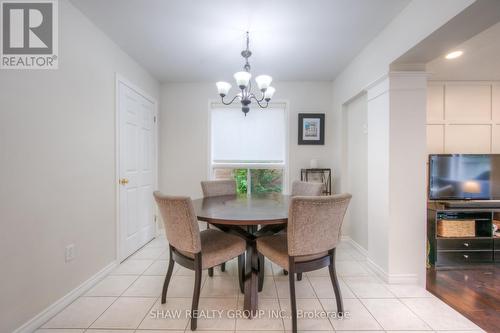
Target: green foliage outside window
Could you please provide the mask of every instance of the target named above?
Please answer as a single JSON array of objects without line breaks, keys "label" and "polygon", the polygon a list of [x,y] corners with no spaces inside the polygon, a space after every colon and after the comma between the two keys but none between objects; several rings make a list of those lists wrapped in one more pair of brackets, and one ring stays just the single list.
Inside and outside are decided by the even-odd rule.
[{"label": "green foliage outside window", "polygon": [[248,169],[234,169],[234,173],[233,174],[237,184],[237,193],[239,194],[243,194],[247,193],[247,175]]},{"label": "green foliage outside window", "polygon": [[270,193],[275,192],[282,193],[282,170],[272,169],[252,169],[251,172],[251,193]]},{"label": "green foliage outside window", "polygon": [[237,184],[237,194],[244,194],[248,192],[248,173],[250,170],[250,183],[252,193],[263,193],[282,192],[282,182],[283,171],[278,169],[233,169],[233,176]]}]

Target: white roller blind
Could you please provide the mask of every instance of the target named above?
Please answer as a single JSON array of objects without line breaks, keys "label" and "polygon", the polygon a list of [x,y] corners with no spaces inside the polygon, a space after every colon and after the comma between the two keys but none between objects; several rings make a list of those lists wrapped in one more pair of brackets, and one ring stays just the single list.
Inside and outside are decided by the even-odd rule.
[{"label": "white roller blind", "polygon": [[284,107],[274,107],[266,109],[252,109],[245,117],[241,110],[233,108],[224,108],[213,108],[211,111],[211,131],[212,159],[213,163],[284,163],[285,159],[285,122],[286,120]]}]

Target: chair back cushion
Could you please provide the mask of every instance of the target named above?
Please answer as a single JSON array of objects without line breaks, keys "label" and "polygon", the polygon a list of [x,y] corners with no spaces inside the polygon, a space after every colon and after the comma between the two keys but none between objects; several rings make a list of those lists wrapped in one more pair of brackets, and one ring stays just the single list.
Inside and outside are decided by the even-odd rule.
[{"label": "chair back cushion", "polygon": [[210,197],[217,196],[232,195],[236,194],[236,180],[212,180],[210,181],[201,181],[201,185],[204,197]]},{"label": "chair back cushion", "polygon": [[170,196],[161,194],[159,191],[154,192],[154,196],[160,211],[165,227],[166,236],[170,245],[179,250],[191,253],[197,253],[201,251],[201,244],[199,227],[194,209],[190,198],[181,196]]},{"label": "chair back cushion", "polygon": [[327,251],[336,247],[339,241],[341,233],[341,227],[351,196],[350,194],[341,194],[330,196],[320,196],[310,197],[302,196],[292,197],[290,203],[287,230],[288,254],[291,256],[299,256],[316,254]]},{"label": "chair back cushion", "polygon": [[291,195],[294,196],[319,196],[322,194],[323,190],[323,185],[322,183],[318,183],[299,181],[297,180],[292,183],[292,191]]}]

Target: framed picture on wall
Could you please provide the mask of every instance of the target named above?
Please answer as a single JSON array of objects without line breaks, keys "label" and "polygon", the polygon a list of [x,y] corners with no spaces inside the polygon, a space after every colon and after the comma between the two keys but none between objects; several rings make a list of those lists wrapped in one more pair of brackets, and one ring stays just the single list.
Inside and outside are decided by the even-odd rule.
[{"label": "framed picture on wall", "polygon": [[324,145],[325,131],[325,127],[324,123],[325,119],[325,113],[299,113],[298,118],[298,145]]}]

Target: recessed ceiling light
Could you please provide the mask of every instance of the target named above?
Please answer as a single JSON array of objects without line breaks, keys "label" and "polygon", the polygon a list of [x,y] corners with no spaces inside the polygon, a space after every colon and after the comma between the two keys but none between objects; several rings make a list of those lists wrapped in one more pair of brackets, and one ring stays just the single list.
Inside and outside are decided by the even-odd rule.
[{"label": "recessed ceiling light", "polygon": [[447,59],[455,59],[463,55],[463,51],[459,50],[460,51],[454,51],[449,53],[444,57]]}]

